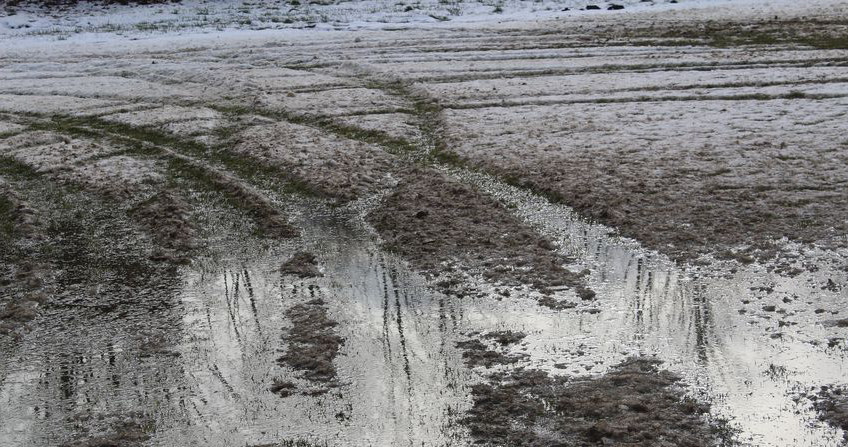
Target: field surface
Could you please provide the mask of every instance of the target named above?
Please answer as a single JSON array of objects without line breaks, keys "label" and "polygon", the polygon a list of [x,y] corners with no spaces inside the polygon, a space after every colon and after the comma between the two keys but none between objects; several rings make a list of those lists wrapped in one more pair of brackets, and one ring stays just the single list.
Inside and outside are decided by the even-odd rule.
[{"label": "field surface", "polygon": [[848,442],[848,33],[848,5],[840,1],[622,1],[613,3],[517,1],[326,2],[194,2],[125,5],[8,3],[0,14],[0,446],[634,446],[841,446]]}]

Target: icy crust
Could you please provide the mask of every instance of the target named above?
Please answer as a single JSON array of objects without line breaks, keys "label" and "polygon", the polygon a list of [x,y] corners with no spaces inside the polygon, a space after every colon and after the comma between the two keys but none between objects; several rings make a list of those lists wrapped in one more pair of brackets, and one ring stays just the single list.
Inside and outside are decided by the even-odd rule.
[{"label": "icy crust", "polygon": [[55,178],[118,197],[129,197],[153,185],[160,184],[164,181],[163,166],[155,160],[145,160],[123,155],[112,155],[123,149],[84,139],[72,139],[66,136],[46,131],[30,131],[13,136],[0,141],[0,153],[13,158],[41,173],[46,173]]},{"label": "icy crust", "polygon": [[293,178],[324,194],[346,201],[359,197],[368,192],[373,192],[394,182],[391,175],[399,166],[394,158],[378,147],[328,134],[318,129],[306,126],[284,122],[268,125],[254,126],[237,135],[233,152],[279,166]]},{"label": "icy crust", "polygon": [[[196,87],[189,83],[177,85],[171,83],[155,82],[135,78],[116,76],[96,76],[72,77],[37,79],[16,79],[4,80],[0,89],[0,93],[13,91],[18,92],[24,91],[33,95],[62,95],[95,98],[130,100],[142,99],[153,100],[176,100],[200,96],[203,92],[200,87]],[[126,67],[128,71],[139,67]]]},{"label": "icy crust", "polygon": [[189,121],[195,122],[194,124],[207,127],[213,127],[222,116],[218,111],[212,109],[200,107],[164,106],[159,108],[107,115],[100,118],[106,121],[112,121],[135,126],[172,126]]},{"label": "icy crust", "polygon": [[162,185],[165,179],[164,173],[165,167],[162,163],[155,160],[143,160],[128,156],[118,155],[75,166],[69,169],[58,172],[57,177],[64,180],[120,197],[131,197],[146,189]]},{"label": "icy crust", "polygon": [[19,124],[8,122],[0,121],[0,136],[13,134],[22,131],[26,127]]},{"label": "icy crust", "polygon": [[105,156],[119,150],[97,142],[80,139],[72,139],[63,135],[46,131],[34,131],[22,133],[0,141],[0,150],[4,155],[13,157],[41,172],[57,171],[72,168],[79,163],[92,158]]},{"label": "icy crust", "polygon": [[58,95],[54,96],[48,95],[0,94],[0,111],[20,113],[86,115],[98,114],[108,112],[111,108],[118,109],[125,106],[123,102],[91,98],[82,98]]},{"label": "icy crust", "polygon": [[781,69],[752,67],[715,71],[687,71],[668,69],[660,64],[648,71],[623,75],[619,72],[611,73],[576,73],[568,75],[507,79],[489,79],[423,84],[431,96],[442,99],[440,104],[448,108],[476,107],[533,103],[584,101],[618,98],[650,99],[677,96],[717,97],[727,95],[742,95],[756,93],[776,95],[798,92],[813,94],[847,94],[848,67],[786,67]]},{"label": "icy crust", "polygon": [[292,93],[285,95],[268,95],[260,98],[260,102],[263,106],[273,110],[280,110],[308,116],[313,115],[329,116],[352,115],[358,115],[388,111],[405,110],[407,105],[402,99],[394,97],[380,90],[365,88],[346,88],[344,89],[333,89],[314,92]]},{"label": "icy crust", "polygon": [[[505,78],[519,78],[521,82],[534,81],[533,77],[542,76],[541,82],[549,81],[555,92],[561,88],[569,91],[576,86],[567,84],[570,79],[580,82],[581,78],[565,77],[562,84],[553,82],[550,76],[584,75],[591,76],[591,83],[576,85],[581,90],[594,86],[594,76],[598,78],[598,89],[605,87],[615,89],[628,86],[632,83],[649,82],[669,71],[680,72],[701,71],[700,76],[710,76],[704,70],[713,71],[712,76],[721,76],[722,71],[743,68],[761,69],[769,65],[805,67],[818,60],[837,63],[845,60],[845,51],[831,50],[821,51],[775,48],[765,51],[752,51],[748,49],[714,49],[658,46],[645,46],[632,51],[630,46],[548,50],[534,56],[533,49],[509,51],[494,57],[485,52],[476,58],[472,52],[480,46],[479,41],[471,40],[456,49],[435,45],[427,49],[435,54],[427,53],[410,61],[400,60],[390,65],[391,70],[404,78],[437,83],[467,81],[478,88]],[[635,71],[647,73],[645,80],[633,80],[623,84],[610,77],[610,72]],[[666,80],[670,85],[700,73],[693,73]],[[578,45],[580,41],[578,36],[566,37],[565,45]],[[472,53],[460,60],[451,54],[451,50]],[[497,95],[496,85],[490,85],[481,91]]]}]

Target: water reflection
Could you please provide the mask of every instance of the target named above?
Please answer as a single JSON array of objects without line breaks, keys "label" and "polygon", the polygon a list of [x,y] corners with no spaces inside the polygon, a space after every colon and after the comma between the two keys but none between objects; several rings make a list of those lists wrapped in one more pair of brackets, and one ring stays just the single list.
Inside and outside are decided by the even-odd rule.
[{"label": "water reflection", "polygon": [[[528,355],[526,365],[558,374],[597,374],[632,354],[657,354],[685,377],[693,393],[713,400],[715,414],[732,418],[751,445],[839,445],[841,434],[814,422],[812,412],[793,403],[790,392],[803,386],[843,381],[846,371],[845,352],[826,343],[840,329],[819,324],[833,315],[814,309],[839,310],[848,303],[846,292],[823,291],[819,285],[836,276],[824,262],[820,271],[786,279],[755,265],[730,275],[681,268],[632,242],[609,235],[609,229],[577,220],[566,208],[551,205],[531,195],[474,174],[455,173],[515,207],[516,212],[562,245],[562,250],[576,259],[574,269],[590,268],[589,284],[598,294],[597,302],[558,312],[537,305],[531,293],[517,290],[507,299],[498,300],[495,295],[457,299],[435,293],[399,259],[381,250],[357,207],[330,209],[315,203],[292,203],[288,210],[304,233],[302,239],[260,250],[221,246],[222,258],[183,270],[178,277],[159,277],[124,288],[98,282],[94,288],[67,284],[61,297],[20,343],[3,347],[0,369],[0,444],[44,446],[61,444],[77,435],[105,430],[120,417],[151,423],[149,445],[245,446],[298,438],[333,445],[401,445],[448,446],[467,445],[467,434],[457,421],[469,407],[469,388],[485,371],[468,371],[455,344],[469,333],[508,329],[524,330],[528,335],[516,349]],[[341,383],[326,394],[297,393],[284,399],[268,391],[274,379],[289,380],[308,392],[311,384],[276,361],[287,348],[284,337],[291,324],[284,315],[291,306],[321,298],[345,343],[334,363]],[[301,279],[280,275],[278,266],[294,252],[305,249],[317,254],[325,274],[321,278]]]}]

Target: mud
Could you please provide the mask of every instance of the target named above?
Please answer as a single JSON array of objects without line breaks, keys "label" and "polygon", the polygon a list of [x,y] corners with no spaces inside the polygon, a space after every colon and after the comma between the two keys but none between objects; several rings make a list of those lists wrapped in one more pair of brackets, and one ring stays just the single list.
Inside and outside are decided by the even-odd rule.
[{"label": "mud", "polygon": [[491,368],[497,365],[512,365],[527,357],[519,354],[510,354],[491,349],[478,339],[472,339],[466,341],[458,342],[455,346],[463,351],[463,357],[465,364],[471,367],[481,367]]},{"label": "mud", "polygon": [[39,214],[10,184],[0,177],[0,219],[4,219],[0,225],[0,276],[0,335],[9,334],[24,327],[25,323],[35,319],[48,299],[45,285],[50,266],[29,256],[32,245],[43,241],[45,228]]},{"label": "mud", "polygon": [[[567,270],[562,266],[569,260],[557,253],[555,245],[515,217],[499,203],[469,186],[448,178],[437,171],[415,170],[406,175],[397,187],[367,218],[380,234],[387,248],[404,256],[416,268],[433,276],[444,275],[455,279],[443,279],[436,284],[443,292],[461,296],[468,293],[465,283],[455,278],[464,269],[498,284],[512,287],[527,285],[540,292],[550,295],[555,289],[572,288],[580,298],[591,299],[595,295],[581,280],[581,275]],[[559,303],[544,300],[539,303],[555,308]]]},{"label": "mud", "polygon": [[192,251],[197,248],[199,244],[197,230],[190,220],[189,214],[191,210],[190,205],[178,195],[176,191],[167,190],[158,193],[132,208],[128,214],[137,218],[153,236],[159,248],[150,255],[150,259],[157,261],[172,262],[178,264],[184,264],[190,262]]},{"label": "mud", "polygon": [[[72,421],[82,427],[85,434],[80,435],[79,439],[62,444],[62,447],[131,447],[142,446],[150,437],[148,433],[152,427],[149,421],[144,421],[143,415],[132,414],[128,415],[97,415],[81,414],[74,417]],[[99,430],[92,428],[92,426],[106,426]]]},{"label": "mud", "polygon": [[[301,373],[302,377],[319,387],[310,389],[309,393],[316,394],[326,393],[331,387],[337,386],[337,374],[333,361],[344,341],[337,333],[336,329],[337,323],[329,318],[324,300],[316,299],[303,304],[297,304],[286,312],[286,316],[290,319],[292,326],[287,335],[282,338],[287,345],[286,353],[277,360],[279,364],[290,367]],[[290,394],[291,384],[284,382],[275,381],[271,391],[285,397],[286,393]]]},{"label": "mud", "polygon": [[[815,27],[782,37],[779,23],[762,35],[722,38],[721,24],[709,24],[704,38],[683,35],[690,9],[673,7],[664,15],[591,16],[551,21],[406,28],[398,31],[308,31],[171,35],[63,36],[5,36],[0,54],[1,119],[30,126],[0,126],[1,172],[17,195],[0,203],[4,217],[27,201],[39,240],[20,238],[17,221],[10,228],[12,251],[0,251],[0,311],[7,322],[28,327],[0,341],[0,442],[37,447],[70,444],[354,446],[571,445],[704,445],[732,439],[743,445],[835,447],[844,439],[840,427],[819,421],[812,405],[795,405],[790,390],[845,380],[845,255],[837,242],[846,235],[834,217],[844,206],[845,48],[803,41]],[[786,249],[785,265],[761,264]],[[808,8],[780,0],[759,11],[788,7]],[[734,15],[750,9],[719,2]],[[820,406],[821,414],[834,414],[839,404]]]},{"label": "mud", "polygon": [[296,254],[282,265],[280,270],[283,275],[294,275],[300,278],[309,278],[322,276],[316,257],[314,254],[306,252],[301,252]]},{"label": "mud", "polygon": [[467,423],[475,440],[484,445],[509,446],[546,446],[557,445],[580,446],[608,445],[671,446],[715,446],[721,441],[717,428],[707,419],[708,407],[684,396],[677,386],[680,377],[666,371],[659,370],[657,361],[644,358],[627,360],[599,378],[577,378],[553,377],[542,371],[525,369],[493,374],[490,378],[492,383],[475,385],[472,390],[474,404],[468,415]]},{"label": "mud", "polygon": [[835,427],[841,428],[844,431],[843,438],[848,443],[848,389],[844,386],[831,386],[821,386],[817,393],[808,394],[807,398],[813,402],[813,406],[818,413],[820,419]]},{"label": "mud", "polygon": [[26,238],[39,238],[40,236],[35,230],[39,220],[36,211],[26,203],[26,201],[17,193],[14,190],[10,184],[0,177],[0,214],[3,218],[3,222],[0,228],[4,236],[9,237],[16,235]]}]

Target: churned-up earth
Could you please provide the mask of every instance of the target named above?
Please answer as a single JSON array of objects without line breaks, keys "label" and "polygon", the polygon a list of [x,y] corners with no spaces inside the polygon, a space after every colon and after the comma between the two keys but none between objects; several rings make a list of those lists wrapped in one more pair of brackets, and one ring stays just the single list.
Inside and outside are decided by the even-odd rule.
[{"label": "churned-up earth", "polygon": [[738,446],[842,446],[848,441],[848,4],[839,0],[521,1],[244,1],[121,4],[42,1],[7,1],[0,10],[0,446],[11,446]]}]

